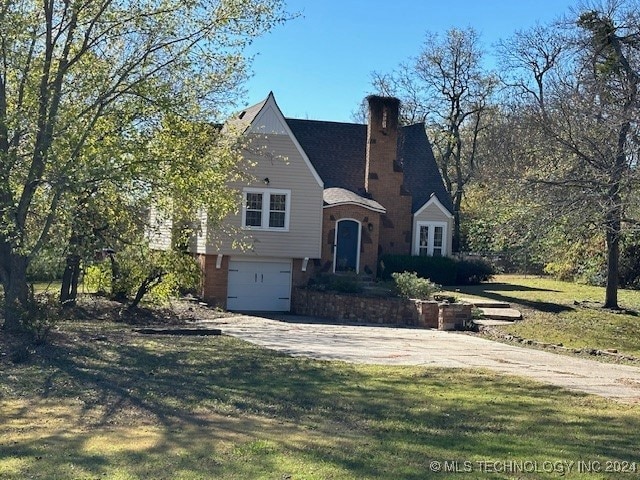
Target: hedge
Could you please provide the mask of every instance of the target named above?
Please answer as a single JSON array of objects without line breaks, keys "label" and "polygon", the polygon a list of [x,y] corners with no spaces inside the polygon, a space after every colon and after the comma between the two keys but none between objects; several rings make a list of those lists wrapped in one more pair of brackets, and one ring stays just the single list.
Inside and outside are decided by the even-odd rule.
[{"label": "hedge", "polygon": [[460,260],[449,257],[441,257],[398,255],[385,255],[381,257],[378,272],[379,277],[385,280],[390,280],[395,272],[416,272],[419,277],[427,278],[436,283],[443,285],[473,285],[490,280],[495,272],[492,265],[482,260]]}]

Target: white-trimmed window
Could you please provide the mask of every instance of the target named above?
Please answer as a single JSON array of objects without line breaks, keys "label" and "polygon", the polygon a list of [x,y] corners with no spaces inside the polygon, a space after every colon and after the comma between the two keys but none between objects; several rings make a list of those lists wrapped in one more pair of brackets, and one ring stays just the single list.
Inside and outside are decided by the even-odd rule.
[{"label": "white-trimmed window", "polygon": [[269,230],[288,231],[289,227],[290,201],[290,190],[257,189],[250,188],[243,191],[244,198],[242,214],[242,227],[249,229],[256,229]]},{"label": "white-trimmed window", "polygon": [[414,243],[414,254],[421,256],[444,256],[447,250],[447,246],[446,242],[447,236],[447,224],[444,222],[417,222]]}]

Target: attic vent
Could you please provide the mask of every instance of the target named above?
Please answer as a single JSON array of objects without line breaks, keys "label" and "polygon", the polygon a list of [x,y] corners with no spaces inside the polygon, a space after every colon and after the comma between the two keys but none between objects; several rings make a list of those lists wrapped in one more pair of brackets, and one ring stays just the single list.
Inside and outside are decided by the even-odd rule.
[{"label": "attic vent", "polygon": [[247,111],[242,111],[239,115],[239,117],[237,118],[241,119],[245,116],[246,112]]}]

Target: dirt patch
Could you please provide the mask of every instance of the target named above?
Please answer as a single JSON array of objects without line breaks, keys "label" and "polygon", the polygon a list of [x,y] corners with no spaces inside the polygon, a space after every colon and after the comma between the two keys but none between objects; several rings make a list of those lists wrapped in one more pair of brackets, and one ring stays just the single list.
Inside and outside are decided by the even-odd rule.
[{"label": "dirt patch", "polygon": [[[148,305],[128,310],[127,305],[98,295],[87,294],[79,297],[77,305],[64,312],[65,321],[94,323],[123,323],[128,325],[170,330],[175,334],[186,335],[202,335],[206,333],[194,333],[194,322],[202,320],[212,320],[235,315],[215,308],[193,298],[176,299],[163,306]],[[63,345],[69,342],[93,342],[108,341],[104,333],[89,331],[72,335],[60,332],[54,328],[49,334],[46,343],[34,346],[28,334],[11,334],[0,331],[0,364],[5,362],[16,363],[27,363],[35,356],[48,357],[53,345]],[[108,340],[113,340],[115,334],[111,333]],[[186,333],[176,333],[176,329],[181,329]],[[207,335],[216,335],[207,331]]]},{"label": "dirt patch", "polygon": [[93,295],[86,295],[79,298],[77,306],[69,310],[69,319],[86,320],[100,320],[124,323],[134,325],[184,325],[198,320],[222,318],[232,314],[222,311],[190,297],[174,300],[163,306],[149,305],[130,309],[127,305],[101,296]]}]

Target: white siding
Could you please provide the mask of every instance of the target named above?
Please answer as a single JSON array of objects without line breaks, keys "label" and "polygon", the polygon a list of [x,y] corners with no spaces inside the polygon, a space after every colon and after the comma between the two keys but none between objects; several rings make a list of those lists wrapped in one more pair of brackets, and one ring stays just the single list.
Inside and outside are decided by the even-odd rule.
[{"label": "white siding", "polygon": [[445,256],[451,256],[451,249],[453,230],[453,218],[442,210],[434,203],[432,203],[423,208],[414,215],[412,229],[413,233],[412,237],[414,245],[412,245],[412,252],[415,251],[415,233],[417,229],[417,222],[444,222],[447,226],[447,235]]},{"label": "white siding", "polygon": [[[288,231],[250,231],[242,228],[242,211],[228,217],[228,223],[232,230],[241,232],[233,238],[238,239],[245,235],[244,248],[234,248],[228,234],[222,236],[217,246],[210,240],[198,240],[198,253],[221,253],[227,255],[249,253],[258,256],[293,258],[319,258],[321,250],[323,190],[290,136],[286,135],[271,134],[264,136],[254,136],[247,158],[256,164],[248,173],[255,179],[247,184],[231,184],[241,192],[244,187],[265,188],[277,190],[287,190],[291,191],[289,226]],[[206,232],[209,239],[216,237],[215,232]],[[264,181],[265,177],[270,180],[267,186]]]}]

